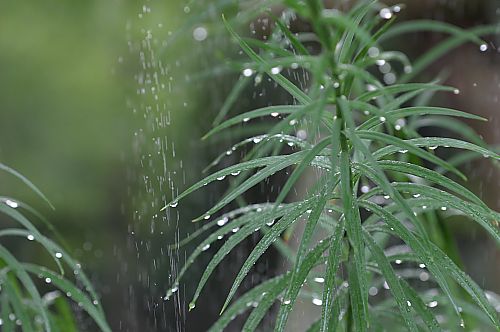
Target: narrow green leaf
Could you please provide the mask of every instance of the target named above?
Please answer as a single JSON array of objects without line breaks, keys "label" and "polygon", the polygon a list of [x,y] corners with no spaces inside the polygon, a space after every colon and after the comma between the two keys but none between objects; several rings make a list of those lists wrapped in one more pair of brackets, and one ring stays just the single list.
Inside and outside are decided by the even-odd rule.
[{"label": "narrow green leaf", "polygon": [[[356,135],[363,139],[367,139],[381,142],[390,145],[377,151],[372,156],[377,159],[383,154],[384,149],[390,150],[395,149],[395,151],[404,151],[412,153],[419,157],[434,163],[442,167],[451,171],[466,181],[466,176],[453,166],[440,158],[422,149],[420,149],[418,144],[414,144],[420,140],[426,140],[422,142],[427,142],[426,146],[431,146],[428,138],[420,139],[420,138],[405,140],[383,133],[363,130],[357,130]],[[463,144],[460,146],[468,146],[467,144]]]},{"label": "narrow green leaf", "polygon": [[231,300],[239,286],[254,264],[280,234],[284,231],[304,213],[311,205],[315,203],[315,198],[304,201],[291,212],[283,217],[271,228],[270,232],[264,235],[264,236],[254,248],[240,270],[233,283],[221,312],[223,312]]},{"label": "narrow green leaf", "polygon": [[18,178],[19,179],[23,182],[41,198],[54,210],[55,210],[54,206],[52,204],[44,194],[30,181],[24,176],[20,173],[13,169],[1,163],[0,164],[0,170],[2,170]]},{"label": "narrow green leaf", "polygon": [[374,257],[374,258],[382,272],[398,305],[398,308],[404,320],[405,324],[410,331],[417,331],[417,327],[414,322],[411,312],[411,308],[412,304],[406,296],[404,291],[390,263],[387,259],[382,249],[378,245],[367,231],[364,231],[363,235],[366,243]]},{"label": "narrow green leaf", "polygon": [[[273,79],[288,92],[302,104],[309,104],[311,101],[310,97],[308,96],[296,86],[282,75],[280,74],[275,74],[268,70],[267,72],[269,76]],[[232,36],[238,43],[245,53],[254,61],[258,64],[264,67],[268,66],[265,60],[256,53],[252,49],[234,30],[223,16],[223,21],[225,26]]]},{"label": "narrow green leaf", "polygon": [[344,236],[345,228],[345,219],[341,219],[335,228],[334,235],[330,241],[329,252],[327,264],[327,272],[326,270],[322,302],[322,313],[319,327],[319,331],[324,332],[334,330],[334,326],[331,326],[332,321],[331,317],[333,313],[333,306],[336,299],[334,296],[336,275],[339,264],[341,258],[342,240]]}]

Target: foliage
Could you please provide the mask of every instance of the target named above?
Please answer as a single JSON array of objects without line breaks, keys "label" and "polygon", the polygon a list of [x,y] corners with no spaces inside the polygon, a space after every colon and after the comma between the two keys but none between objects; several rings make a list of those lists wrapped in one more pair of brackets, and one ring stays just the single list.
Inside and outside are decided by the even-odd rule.
[{"label": "foliage", "polygon": [[[11,220],[21,227],[3,227],[0,231],[0,320],[2,327],[2,331],[15,331],[20,327],[24,331],[74,331],[78,330],[69,302],[71,300],[85,311],[95,322],[102,331],[111,331],[106,321],[102,307],[90,282],[78,263],[59,245],[41,233],[25,214],[30,214],[38,217],[51,227],[35,210],[28,205],[10,197],[0,197],[0,213],[5,217],[4,225],[8,225],[5,220]],[[35,242],[40,246],[51,256],[58,270],[54,271],[45,266],[21,261],[10,252],[6,243],[9,236],[29,242]],[[18,178],[26,184],[52,207],[50,203],[37,187],[15,170],[0,163],[0,169]],[[47,288],[36,285],[44,282],[58,289],[41,295],[41,290]]]},{"label": "foliage", "polygon": [[[385,326],[393,326],[395,330],[455,330],[460,326],[470,328],[487,326],[500,329],[495,295],[484,291],[460,268],[454,248],[439,229],[446,226],[440,216],[451,211],[462,214],[480,225],[499,244],[500,236],[497,220],[500,216],[460,183],[465,177],[457,167],[463,158],[447,161],[436,152],[465,150],[496,161],[500,156],[490,150],[472,130],[454,118],[485,120],[480,117],[457,110],[426,105],[435,93],[460,93],[455,88],[433,83],[409,83],[431,63],[464,42],[474,42],[482,51],[487,47],[479,36],[496,32],[496,27],[482,26],[467,31],[441,22],[423,21],[393,24],[401,6],[385,7],[374,1],[360,1],[347,13],[325,8],[320,0],[285,0],[280,19],[268,14],[274,28],[266,41],[243,38],[232,29],[235,20],[225,21],[226,28],[250,60],[235,64],[242,73],[208,136],[264,116],[273,126],[263,135],[248,138],[225,152],[213,164],[237,149],[253,144],[242,162],[215,172],[187,189],[164,208],[174,208],[189,194],[216,180],[230,179],[231,185],[228,191],[210,210],[194,221],[210,220],[199,231],[183,241],[182,245],[212,230],[191,254],[166,297],[177,291],[180,280],[199,255],[219,239],[226,238],[204,271],[189,307],[193,309],[205,284],[220,262],[243,240],[259,230],[263,235],[244,263],[234,281],[213,331],[223,330],[236,315],[252,310],[243,328],[244,332],[255,330],[274,302],[279,302],[274,331],[283,331],[298,299],[308,299],[321,306],[321,313],[310,331],[350,331],[383,330]],[[294,104],[265,107],[223,120],[251,75],[260,81],[264,73],[292,96]],[[422,30],[435,31],[452,35],[412,64],[402,52],[382,50],[382,41],[402,34]],[[291,263],[290,271],[265,281],[232,302],[237,290],[256,262],[274,244]],[[276,173],[293,169],[275,201],[245,206],[220,215],[221,211],[247,191]],[[301,200],[285,203],[300,179],[309,168],[315,170],[315,182]],[[421,137],[419,129],[426,126],[445,128],[463,136],[464,140],[439,137]],[[299,223],[304,227],[297,250],[292,250],[281,237],[284,232],[293,232]],[[313,33],[292,33],[290,22],[298,16],[312,27]],[[238,21],[257,16],[274,0],[252,6],[238,17]],[[305,89],[288,77],[299,71],[307,72],[310,78]],[[388,63],[395,69],[381,80],[375,69]],[[307,139],[293,135],[300,129],[307,133]],[[379,290],[388,296],[368,296]],[[310,44],[320,45],[318,53]]]}]

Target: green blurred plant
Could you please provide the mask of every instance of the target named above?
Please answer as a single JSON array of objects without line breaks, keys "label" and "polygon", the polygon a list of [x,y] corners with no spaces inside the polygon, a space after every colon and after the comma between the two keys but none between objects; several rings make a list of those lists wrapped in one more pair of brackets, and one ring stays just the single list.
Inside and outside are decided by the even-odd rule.
[{"label": "green blurred plant", "polygon": [[[474,220],[499,243],[498,215],[458,181],[467,179],[456,167],[466,158],[455,158],[453,164],[436,155],[436,149],[466,150],[494,160],[499,159],[468,126],[452,118],[485,120],[477,116],[449,108],[425,106],[435,92],[460,93],[456,89],[437,83],[408,83],[439,57],[465,42],[475,42],[483,52],[488,47],[478,36],[496,32],[496,27],[484,26],[466,30],[436,21],[418,21],[392,25],[401,6],[385,7],[374,1],[360,1],[347,13],[323,7],[322,0],[283,0],[284,8],[280,19],[269,14],[274,30],[265,41],[240,37],[226,20],[225,26],[250,60],[238,64],[242,74],[207,137],[244,122],[263,117],[274,120],[272,128],[262,135],[248,138],[223,153],[211,166],[237,149],[254,144],[242,162],[215,172],[187,189],[164,208],[175,208],[184,197],[213,181],[231,178],[231,186],[224,197],[196,221],[208,220],[251,188],[278,172],[293,168],[275,201],[244,206],[220,216],[175,246],[183,245],[218,225],[195,249],[178,275],[166,298],[176,292],[181,278],[199,255],[218,240],[227,237],[205,269],[189,307],[193,309],[207,280],[222,260],[243,240],[258,231],[263,234],[236,276],[218,320],[212,327],[212,331],[221,331],[238,315],[252,308],[242,331],[254,331],[276,300],[280,303],[274,331],[283,331],[298,298],[305,298],[322,307],[320,314],[310,331],[351,331],[384,330],[388,325],[393,330],[441,330],[490,326],[500,330],[497,295],[483,291],[461,268],[453,239],[448,233],[440,215],[452,210]],[[265,73],[292,96],[295,104],[265,107],[223,120],[251,77],[260,82]],[[382,50],[382,41],[421,29],[451,34],[450,38],[433,48],[412,64],[402,52]],[[237,290],[256,262],[273,244],[291,263],[292,270],[259,284],[230,304]],[[307,188],[307,196],[297,202],[283,203],[304,173],[309,168],[315,169],[316,182]],[[421,137],[418,128],[436,126],[456,131],[469,141],[439,137]],[[282,238],[282,233],[290,234],[299,223],[305,224],[298,249],[293,251]],[[310,77],[305,90],[282,74],[285,69],[290,73],[305,69]],[[312,27],[313,33],[292,33],[289,22],[297,16]],[[266,6],[277,1],[251,2],[261,6],[249,6],[245,17],[255,17],[265,11]],[[401,74],[398,80],[395,70],[386,71],[382,82],[374,69],[390,62]],[[392,296],[368,297],[378,292],[382,285]],[[306,46],[312,42],[321,45],[315,54]],[[293,134],[303,129],[308,139]],[[420,277],[425,282],[417,285],[411,279]]]},{"label": "green blurred plant", "polygon": [[[6,219],[14,222],[22,227],[5,227],[6,222],[0,230],[0,321],[1,331],[15,331],[20,329],[24,331],[77,331],[78,327],[68,300],[72,300],[88,314],[102,331],[111,331],[106,321],[105,316],[97,295],[90,282],[78,263],[59,245],[39,232],[38,228],[31,222],[21,210],[38,217],[51,229],[51,225],[29,205],[10,197],[2,196],[0,200],[0,212]],[[32,263],[22,262],[10,251],[5,244],[6,237],[15,237],[25,241],[37,242],[53,259],[59,271],[53,271],[46,266]],[[46,196],[26,178],[16,171],[0,163],[0,171],[4,171],[20,179],[52,207]],[[41,294],[40,281],[52,285],[56,290]],[[64,272],[69,269],[69,275]],[[77,283],[85,288],[78,287]]]}]

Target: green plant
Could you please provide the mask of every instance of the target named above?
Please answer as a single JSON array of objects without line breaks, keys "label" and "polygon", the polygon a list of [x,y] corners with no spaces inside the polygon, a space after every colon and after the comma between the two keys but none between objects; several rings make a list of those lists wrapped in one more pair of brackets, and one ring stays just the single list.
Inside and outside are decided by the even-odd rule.
[{"label": "green plant", "polygon": [[[185,244],[218,225],[195,249],[180,272],[166,298],[178,289],[179,281],[198,256],[221,237],[227,237],[204,271],[189,307],[193,309],[202,289],[215,268],[234,247],[256,231],[262,232],[262,237],[244,263],[234,281],[213,331],[223,330],[235,316],[253,308],[243,328],[244,332],[255,330],[275,301],[280,303],[275,325],[275,331],[283,331],[298,296],[311,299],[321,307],[321,313],[310,331],[350,331],[383,330],[388,326],[393,330],[439,330],[490,326],[500,330],[495,294],[485,292],[460,268],[451,242],[439,228],[447,227],[438,216],[450,208],[474,220],[499,243],[498,215],[458,181],[467,179],[457,167],[469,154],[449,162],[435,154],[437,148],[470,151],[476,155],[498,160],[500,156],[492,151],[465,125],[452,119],[442,123],[443,117],[485,120],[477,116],[453,109],[425,106],[435,92],[458,93],[456,89],[437,83],[408,83],[436,59],[464,42],[475,42],[484,50],[486,46],[479,36],[496,32],[496,27],[483,26],[468,30],[433,21],[419,21],[392,25],[401,6],[385,7],[374,1],[360,1],[347,13],[324,8],[321,0],[286,0],[281,2],[285,8],[280,19],[270,15],[274,28],[267,41],[241,38],[225,20],[226,28],[250,60],[239,63],[242,83],[254,75],[261,80],[264,73],[293,97],[293,105],[270,106],[238,115],[220,123],[245,84],[236,85],[207,137],[238,124],[262,117],[278,119],[266,134],[246,139],[225,152],[213,164],[242,146],[254,144],[242,162],[215,172],[187,189],[164,208],[175,208],[184,197],[213,181],[231,178],[231,186],[224,197],[196,221],[214,219],[180,244]],[[404,33],[419,30],[431,30],[452,34],[449,39],[432,49],[413,64],[400,52],[382,50],[382,41]],[[255,263],[272,244],[292,263],[290,271],[262,283],[231,303],[238,288]],[[294,168],[274,202],[250,205],[213,217],[248,190],[274,174]],[[316,180],[302,200],[284,203],[299,179],[310,168],[315,169]],[[429,119],[428,124],[457,131],[470,141],[439,137],[421,137],[417,129],[423,126],[422,119]],[[373,67],[390,61],[402,70],[399,78],[386,76],[384,85],[373,71]],[[300,224],[305,224],[298,249],[293,252],[280,236]],[[280,73],[285,69],[308,71],[310,79],[306,90]],[[314,34],[290,32],[290,19],[297,16],[311,25]],[[393,296],[369,300],[370,288],[383,285]],[[432,280],[417,289],[409,279],[425,272]],[[254,17],[267,9],[250,5],[246,17]],[[305,44],[305,39],[320,44],[319,51],[313,54]],[[308,140],[291,135],[299,128],[308,133]],[[407,268],[399,268],[404,261]]]},{"label": "green plant", "polygon": [[[15,331],[21,329],[25,331],[78,331],[69,301],[73,301],[85,311],[102,331],[111,331],[106,321],[105,316],[97,295],[88,278],[80,266],[61,246],[42,234],[25,214],[36,216],[52,229],[51,225],[30,206],[18,200],[3,195],[0,199],[0,212],[4,218],[2,227],[0,231],[0,325],[2,331]],[[54,271],[45,266],[29,262],[22,262],[9,250],[4,241],[7,237],[11,237],[30,242],[35,242],[43,248],[52,258],[59,271]],[[37,187],[18,172],[0,163],[0,171],[4,171],[16,177],[26,184],[52,207],[50,203]],[[48,288],[37,285],[44,282],[58,290],[46,292],[43,296],[39,290]],[[13,222],[21,227],[4,227]],[[64,273],[69,269],[70,274]]]}]

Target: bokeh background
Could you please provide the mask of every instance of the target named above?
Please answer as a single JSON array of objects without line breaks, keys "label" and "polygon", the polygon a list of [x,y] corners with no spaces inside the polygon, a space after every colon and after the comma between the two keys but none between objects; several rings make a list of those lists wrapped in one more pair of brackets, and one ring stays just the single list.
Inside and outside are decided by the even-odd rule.
[{"label": "bokeh background", "polygon": [[[239,137],[223,136],[211,141],[201,141],[239,75],[223,69],[228,56],[238,54],[221,27],[220,10],[212,0],[193,3],[177,0],[159,1],[92,0],[81,2],[70,1],[2,0],[0,4],[0,162],[15,168],[40,187],[57,209],[52,210],[18,181],[0,173],[0,192],[30,203],[54,225],[60,235],[54,234],[40,222],[39,227],[55,237],[60,236],[94,281],[114,331],[204,331],[216,318],[230,281],[254,239],[243,244],[218,270],[193,312],[187,313],[187,303],[208,257],[203,257],[190,273],[173,300],[164,301],[163,296],[192,246],[174,252],[167,246],[197,228],[189,221],[204,212],[224,191],[224,182],[194,195],[175,211],[160,212],[160,208],[176,193],[199,179],[205,166]],[[500,70],[499,37],[489,36],[489,51],[480,53],[476,45],[465,45],[444,56],[420,79],[425,81],[444,74],[448,83],[461,89],[460,96],[440,96],[436,102],[489,118],[489,123],[469,123],[493,146],[500,144],[499,124]],[[418,18],[436,19],[467,27],[500,22],[500,4],[498,0],[452,1],[407,1],[399,20]],[[453,219],[453,228],[466,269],[482,286],[500,294],[500,255],[493,242],[469,222]],[[464,168],[470,179],[469,186],[493,208],[500,211],[499,172],[487,161],[475,161]],[[280,91],[261,93],[267,87],[265,82],[259,93],[249,86],[230,112],[236,112],[288,100]],[[385,47],[402,49],[415,58],[445,36],[422,32],[405,38]],[[257,282],[282,264],[278,255],[271,251],[257,267],[250,283]],[[27,259],[44,260],[35,246],[20,241],[13,244],[16,253]],[[277,193],[262,194],[257,188],[246,197],[250,201],[271,197]],[[229,5],[224,10],[230,16],[238,11],[238,5]],[[92,330],[84,316],[80,315],[82,327]],[[192,35],[195,28],[202,28],[202,35]],[[239,156],[232,156],[224,162],[236,161]],[[247,133],[260,129],[251,127]]]}]

